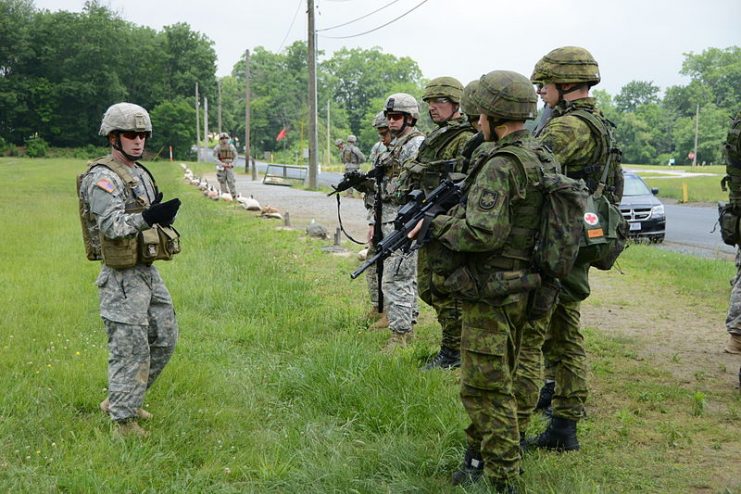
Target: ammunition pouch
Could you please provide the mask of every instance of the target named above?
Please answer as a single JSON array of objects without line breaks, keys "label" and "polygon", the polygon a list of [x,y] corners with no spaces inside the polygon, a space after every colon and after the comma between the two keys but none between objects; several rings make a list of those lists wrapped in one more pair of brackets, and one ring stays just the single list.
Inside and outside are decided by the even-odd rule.
[{"label": "ammunition pouch", "polygon": [[728,245],[734,246],[741,242],[740,234],[739,221],[741,218],[736,212],[736,210],[729,204],[718,203],[720,231],[723,241]]},{"label": "ammunition pouch", "polygon": [[116,269],[125,269],[133,267],[139,264],[150,264],[157,260],[170,260],[181,251],[180,234],[171,226],[165,227],[155,224],[153,227],[140,232],[134,237],[111,239],[101,236],[101,245],[103,262],[106,266]]},{"label": "ammunition pouch", "polygon": [[468,267],[464,266],[455,270],[451,275],[447,277],[443,285],[446,292],[451,294],[456,298],[467,301],[494,301],[512,294],[527,292],[538,288],[541,284],[541,278],[539,274],[525,271],[497,271],[492,273],[484,280],[477,279]]}]

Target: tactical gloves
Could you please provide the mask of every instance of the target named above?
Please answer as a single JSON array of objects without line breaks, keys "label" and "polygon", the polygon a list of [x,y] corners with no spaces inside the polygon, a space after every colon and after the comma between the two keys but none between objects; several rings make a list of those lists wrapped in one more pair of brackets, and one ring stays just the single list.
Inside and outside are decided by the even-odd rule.
[{"label": "tactical gloves", "polygon": [[177,197],[163,203],[154,203],[147,209],[142,212],[142,216],[148,225],[151,226],[155,224],[159,224],[163,226],[168,226],[172,224],[179,208],[181,204],[181,202]]}]

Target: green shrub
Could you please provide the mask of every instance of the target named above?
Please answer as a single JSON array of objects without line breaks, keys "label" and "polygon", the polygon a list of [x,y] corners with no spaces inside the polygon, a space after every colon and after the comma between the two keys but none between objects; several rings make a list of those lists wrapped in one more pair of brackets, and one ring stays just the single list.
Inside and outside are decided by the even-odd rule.
[{"label": "green shrub", "polygon": [[39,137],[35,137],[27,140],[26,143],[26,153],[28,157],[34,158],[45,157],[48,151],[48,143],[43,139]]}]

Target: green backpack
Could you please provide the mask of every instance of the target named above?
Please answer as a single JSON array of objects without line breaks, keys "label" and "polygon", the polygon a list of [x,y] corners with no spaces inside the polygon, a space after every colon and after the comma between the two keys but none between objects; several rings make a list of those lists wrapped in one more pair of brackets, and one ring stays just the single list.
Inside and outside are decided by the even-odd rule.
[{"label": "green backpack", "polygon": [[724,147],[728,165],[737,168],[741,168],[741,112],[739,112],[733,120],[727,135],[726,142]]}]

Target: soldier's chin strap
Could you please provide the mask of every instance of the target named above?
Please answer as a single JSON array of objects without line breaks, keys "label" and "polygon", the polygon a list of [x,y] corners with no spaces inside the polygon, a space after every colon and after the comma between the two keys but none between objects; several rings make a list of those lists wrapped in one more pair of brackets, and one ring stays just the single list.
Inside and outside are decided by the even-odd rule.
[{"label": "soldier's chin strap", "polygon": [[132,162],[137,161],[143,157],[143,153],[137,156],[131,155],[125,152],[122,147],[120,135],[120,132],[115,132],[115,140],[112,146],[122,154],[127,159]]}]

